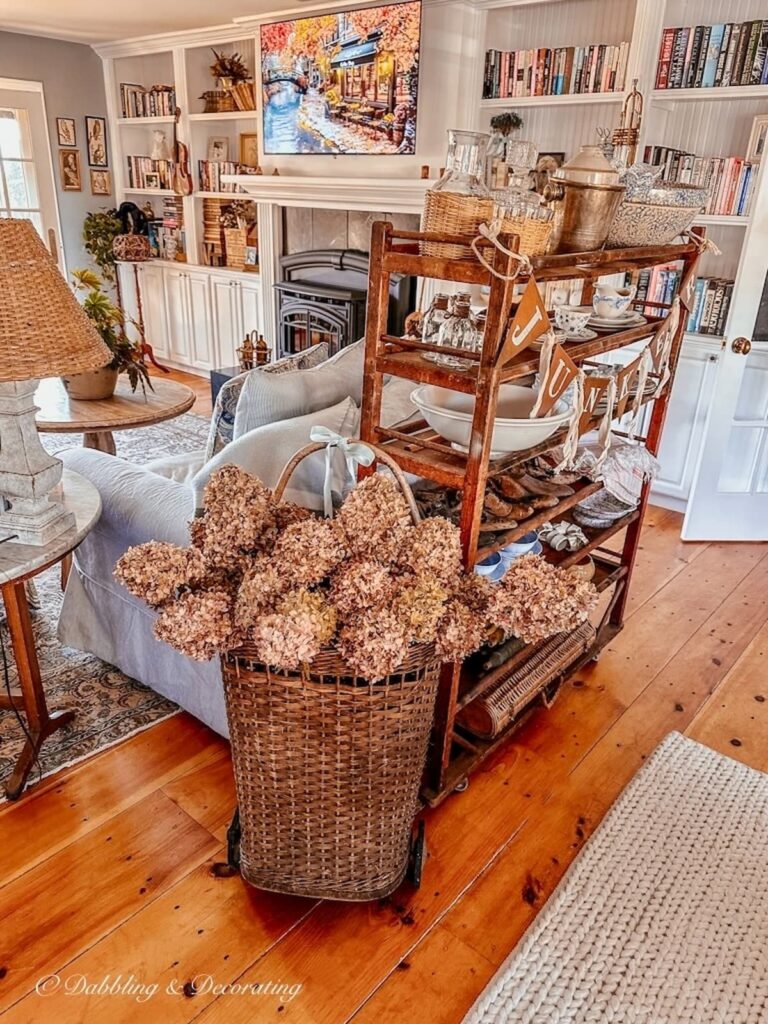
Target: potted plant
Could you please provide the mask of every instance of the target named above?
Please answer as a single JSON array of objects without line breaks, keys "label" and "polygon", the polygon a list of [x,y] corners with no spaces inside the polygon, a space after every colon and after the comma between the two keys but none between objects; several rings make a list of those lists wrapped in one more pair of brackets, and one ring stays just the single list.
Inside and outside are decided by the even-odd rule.
[{"label": "potted plant", "polygon": [[122,311],[115,305],[103,287],[103,279],[91,269],[80,269],[73,272],[73,285],[76,293],[85,293],[82,302],[83,309],[98,331],[113,356],[112,362],[97,370],[61,377],[70,398],[81,400],[96,400],[110,398],[114,392],[120,372],[126,373],[134,392],[139,384],[145,394],[147,386],[152,387],[148,372],[142,356],[140,343],[130,340],[126,333],[126,318]]},{"label": "potted plant", "polygon": [[83,240],[85,248],[99,269],[103,280],[110,285],[114,284],[116,279],[115,270],[115,260],[112,247],[114,239],[123,230],[115,209],[106,209],[101,211],[92,211],[86,215],[83,228]]}]

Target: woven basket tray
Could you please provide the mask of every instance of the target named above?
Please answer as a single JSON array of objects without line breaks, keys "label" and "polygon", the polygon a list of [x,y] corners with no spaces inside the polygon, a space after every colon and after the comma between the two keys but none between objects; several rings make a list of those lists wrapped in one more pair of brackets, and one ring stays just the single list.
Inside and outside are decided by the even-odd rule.
[{"label": "woven basket tray", "polygon": [[558,634],[543,643],[526,662],[516,667],[508,677],[499,681],[491,691],[477,698],[460,712],[456,722],[475,735],[485,739],[495,738],[558,675],[590,647],[595,637],[595,628],[586,621],[573,632]]},{"label": "woven basket tray", "polygon": [[[480,224],[489,222],[492,216],[493,206],[492,200],[446,192],[438,192],[430,190],[425,193],[425,203],[422,221],[422,231],[443,234],[477,236]],[[476,262],[476,258],[469,246],[438,242],[421,242],[420,246],[421,254],[435,258]]]}]

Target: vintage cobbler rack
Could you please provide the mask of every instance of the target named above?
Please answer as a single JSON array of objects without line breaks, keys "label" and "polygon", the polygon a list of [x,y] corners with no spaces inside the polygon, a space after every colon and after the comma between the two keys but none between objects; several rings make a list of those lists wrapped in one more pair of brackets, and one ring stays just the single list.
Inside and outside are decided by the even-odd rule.
[{"label": "vintage cobbler rack", "polygon": [[[466,254],[468,236],[400,231],[387,222],[374,223],[370,264],[361,438],[382,447],[405,471],[463,492],[460,526],[466,568],[548,521],[570,520],[572,507],[603,485],[584,479],[574,485],[575,493],[484,543],[480,526],[487,481],[562,443],[563,433],[555,434],[542,445],[490,462],[491,439],[499,385],[536,373],[539,353],[527,349],[509,358],[504,352],[505,329],[514,309],[514,283],[509,280],[518,261],[484,241],[484,256],[501,277],[493,276],[477,259],[460,261],[425,255],[425,249],[444,253],[449,245]],[[586,650],[578,643],[570,660],[550,673],[540,672],[533,686],[526,685],[523,669],[537,670],[536,652],[541,645],[525,645],[503,664],[487,670],[478,667],[478,659],[443,666],[423,796],[433,806],[464,783],[472,771],[507,737],[540,694],[551,698],[561,683],[590,660],[620,631],[650,488],[645,484],[638,508],[605,530],[585,530],[589,542],[577,552],[544,551],[548,560],[566,568],[591,553],[596,565],[594,581],[599,590],[612,590],[606,610]],[[482,351],[456,353],[472,363],[466,371],[445,368],[423,358],[424,351],[445,351],[416,340],[387,335],[389,283],[392,274],[410,274],[428,279],[489,286],[490,291]],[[381,395],[385,374],[477,396],[468,455],[456,452],[419,417],[389,428],[381,425]],[[692,241],[681,244],[532,257],[531,261],[536,282],[581,278],[584,282],[583,303],[591,303],[595,278],[618,272],[630,272],[635,282],[642,269],[680,260],[684,275],[695,272],[701,245]],[[471,703],[514,678],[513,703],[521,692],[526,699],[491,737],[481,740],[456,719]],[[634,304],[646,313],[647,323],[568,346],[568,354],[578,365],[595,356],[650,337],[669,312],[669,305],[644,301]],[[684,309],[671,344],[669,381],[654,403],[645,442],[652,455],[658,451],[686,320]],[[504,247],[519,252],[516,236],[503,236]],[[625,532],[616,550],[606,546],[611,536]],[[659,315],[648,316],[649,306]]]},{"label": "vintage cobbler rack", "polygon": [[[418,886],[425,847],[423,821],[412,836],[441,668],[432,644],[412,644],[405,661],[390,675],[374,683],[353,675],[333,647],[327,647],[302,671],[281,671],[262,665],[249,642],[222,657],[222,671],[239,809],[229,829],[229,866],[258,888],[306,897],[352,901],[372,900],[391,894],[406,877]],[[287,464],[274,492],[280,502],[293,470],[303,458],[325,449],[324,444],[312,444],[300,450]],[[400,468],[387,454],[377,451],[377,458],[391,469],[409,504],[414,522],[419,522],[419,511]]]}]

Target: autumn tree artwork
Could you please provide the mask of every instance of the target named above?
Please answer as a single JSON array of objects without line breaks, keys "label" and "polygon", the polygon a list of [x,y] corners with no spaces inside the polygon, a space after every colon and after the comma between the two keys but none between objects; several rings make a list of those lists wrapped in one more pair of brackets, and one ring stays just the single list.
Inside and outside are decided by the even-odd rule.
[{"label": "autumn tree artwork", "polygon": [[406,2],[268,24],[261,27],[264,152],[268,154],[415,154],[421,14],[421,0]]}]

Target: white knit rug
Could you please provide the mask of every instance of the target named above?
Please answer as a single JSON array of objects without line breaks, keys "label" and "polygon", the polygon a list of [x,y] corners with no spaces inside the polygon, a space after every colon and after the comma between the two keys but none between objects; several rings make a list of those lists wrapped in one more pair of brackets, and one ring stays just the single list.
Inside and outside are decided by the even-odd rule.
[{"label": "white knit rug", "polygon": [[629,785],[574,862],[541,913],[464,1020],[466,1024],[748,1024],[768,1023],[768,777],[673,732],[667,737]]}]

